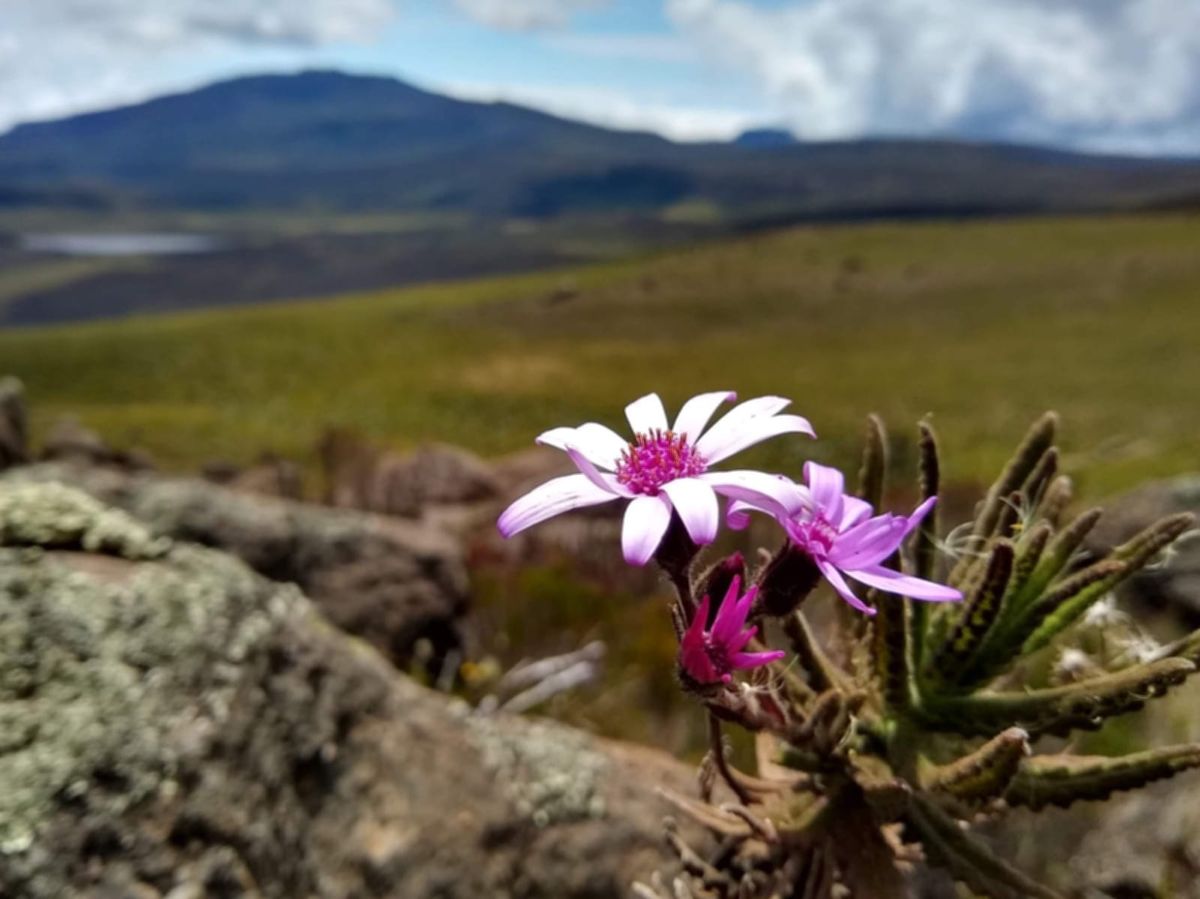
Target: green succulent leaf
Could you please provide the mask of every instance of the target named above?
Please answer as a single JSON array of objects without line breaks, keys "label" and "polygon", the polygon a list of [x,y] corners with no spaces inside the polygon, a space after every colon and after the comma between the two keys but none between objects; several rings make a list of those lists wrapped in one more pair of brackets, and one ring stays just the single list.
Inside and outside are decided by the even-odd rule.
[{"label": "green succulent leaf", "polygon": [[1021,728],[1014,727],[1008,729],[969,754],[951,763],[929,769],[923,773],[924,786],[930,791],[944,793],[967,803],[977,803],[1001,797],[1029,754],[1029,734]]},{"label": "green succulent leaf", "polygon": [[1059,454],[1057,448],[1051,446],[1042,455],[1037,464],[1022,486],[1021,492],[1031,510],[1037,508],[1044,494],[1057,473],[1059,460]]},{"label": "green succulent leaf", "polygon": [[1095,730],[1104,719],[1141,708],[1148,699],[1160,696],[1196,671],[1196,665],[1184,658],[1167,658],[1065,686],[1019,692],[981,692],[960,696],[940,694],[923,697],[918,712],[923,722],[933,729],[970,735],[987,736],[1009,726],[1022,727],[1033,735],[1046,733],[1064,734],[1073,729]]},{"label": "green succulent leaf", "polygon": [[878,612],[871,623],[872,653],[876,676],[886,708],[897,711],[907,709],[915,699],[918,689],[914,675],[911,657],[911,605],[898,596],[879,592],[874,601]]},{"label": "green succulent leaf", "polygon": [[928,798],[915,793],[911,798],[908,818],[915,836],[920,840],[930,861],[944,868],[957,880],[972,890],[995,899],[1062,899],[1060,894],[1035,882],[994,854],[990,848],[960,827],[957,821]]},{"label": "green succulent leaf", "polygon": [[1038,467],[1038,463],[1053,443],[1059,419],[1055,413],[1048,412],[1033,425],[1002,472],[1000,476],[990,489],[976,517],[972,535],[981,541],[994,533],[1006,502],[1012,493],[1019,491],[1026,480]]},{"label": "green succulent leaf", "polygon": [[1062,755],[1041,756],[1024,760],[1009,785],[1005,798],[1012,805],[1026,806],[1036,811],[1048,805],[1066,807],[1077,801],[1105,799],[1116,792],[1141,788],[1154,781],[1171,777],[1185,770],[1200,767],[1200,745],[1181,745],[1150,750],[1119,757],[1097,757]]},{"label": "green succulent leaf", "polygon": [[[940,462],[936,433],[928,422],[920,422],[918,476],[921,501],[938,497],[940,488]],[[936,503],[922,521],[918,529],[913,546],[913,567],[915,576],[925,579],[936,578],[939,511]],[[927,603],[911,603],[910,626],[910,663],[914,671],[920,670],[924,662],[930,615]]]},{"label": "green succulent leaf", "polygon": [[885,487],[888,462],[888,450],[886,432],[883,422],[879,416],[873,414],[868,416],[862,461],[859,473],[859,483],[858,496],[876,508],[881,506]]},{"label": "green succulent leaf", "polygon": [[981,579],[969,594],[949,635],[941,645],[930,649],[934,652],[932,678],[937,683],[952,685],[957,683],[960,675],[967,669],[1001,612],[1003,598],[1012,573],[1015,556],[1015,547],[1009,540],[1001,540],[992,547],[987,566]]},{"label": "green succulent leaf", "polygon": [[1103,509],[1093,508],[1083,513],[1050,540],[1035,566],[1022,587],[1012,598],[1012,607],[1015,613],[1021,611],[1037,600],[1053,581],[1062,572],[1101,516]]},{"label": "green succulent leaf", "polygon": [[1039,520],[1045,521],[1055,528],[1059,526],[1063,516],[1073,499],[1074,490],[1071,478],[1065,475],[1059,475],[1051,481],[1047,487],[1038,507],[1037,516]]}]

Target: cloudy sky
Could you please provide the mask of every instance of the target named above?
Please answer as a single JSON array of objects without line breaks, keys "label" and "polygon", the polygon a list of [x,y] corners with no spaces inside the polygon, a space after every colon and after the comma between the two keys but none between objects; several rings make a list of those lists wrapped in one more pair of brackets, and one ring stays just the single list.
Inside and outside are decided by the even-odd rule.
[{"label": "cloudy sky", "polygon": [[1127,152],[1200,155],[1200,0],[0,0],[0,129],[25,121],[132,101],[241,73],[323,67],[391,74],[464,97],[507,99],[612,126],[653,129],[680,139],[726,138],[751,125],[782,125],[809,139],[837,139],[867,134],[964,136]]}]

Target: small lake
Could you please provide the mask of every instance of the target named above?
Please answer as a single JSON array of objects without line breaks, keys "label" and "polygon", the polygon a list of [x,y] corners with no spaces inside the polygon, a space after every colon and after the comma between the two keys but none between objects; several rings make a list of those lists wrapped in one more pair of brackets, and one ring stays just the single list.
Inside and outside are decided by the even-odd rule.
[{"label": "small lake", "polygon": [[20,247],[28,252],[50,253],[73,256],[109,257],[130,256],[155,256],[208,253],[225,248],[229,244],[226,240],[210,234],[154,232],[108,233],[63,232],[59,233],[28,233],[21,236]]}]

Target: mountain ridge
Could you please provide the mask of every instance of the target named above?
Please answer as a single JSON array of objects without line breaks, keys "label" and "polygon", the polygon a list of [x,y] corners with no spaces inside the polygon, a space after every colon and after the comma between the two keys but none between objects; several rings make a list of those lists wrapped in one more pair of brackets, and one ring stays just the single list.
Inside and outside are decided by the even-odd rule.
[{"label": "mountain ridge", "polygon": [[678,143],[648,132],[617,131],[504,102],[485,103],[452,98],[387,77],[312,70],[299,73],[243,76],[133,104],[50,121],[19,125],[0,137],[0,205],[53,204],[214,210],[311,208],[335,211],[456,211],[487,218],[536,217],[619,212],[658,213],[684,202],[707,202],[733,221],[831,215],[841,208],[854,217],[872,209],[1069,211],[1127,208],[1200,191],[1200,163],[1081,154],[1057,149],[964,141],[873,138],[851,141],[750,146],[737,142]]}]

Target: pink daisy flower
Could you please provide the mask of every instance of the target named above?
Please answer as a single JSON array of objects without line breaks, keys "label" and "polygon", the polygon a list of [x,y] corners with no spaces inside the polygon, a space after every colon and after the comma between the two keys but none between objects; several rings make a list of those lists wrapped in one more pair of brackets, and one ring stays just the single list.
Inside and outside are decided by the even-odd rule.
[{"label": "pink daisy flower", "polygon": [[844,576],[882,591],[928,601],[958,601],[963,597],[958,590],[887,568],[882,563],[896,552],[904,540],[918,525],[934,504],[935,498],[926,499],[910,516],[874,515],[872,505],[858,498],[844,493],[844,476],[836,469],[809,462],[804,467],[807,489],[793,483],[791,493],[781,492],[782,501],[739,501],[731,505],[728,516],[730,526],[739,529],[746,526],[750,510],[764,511],[776,518],[786,531],[792,543],[809,557],[842,598],[856,609],[868,614],[875,612],[854,594]]},{"label": "pink daisy flower", "polygon": [[710,427],[705,428],[721,403],[737,399],[732,391],[704,393],[687,401],[671,426],[662,402],[656,394],[645,395],[625,408],[634,437],[629,441],[604,425],[592,423],[549,430],[536,441],[566,451],[580,472],[550,480],[514,502],[500,517],[497,525],[506,538],[563,512],[618,500],[628,501],[622,528],[622,545],[625,558],[630,564],[643,565],[653,556],[669,526],[673,512],[677,513],[692,540],[699,546],[713,542],[719,526],[718,494],[737,500],[778,503],[785,488],[778,477],[755,471],[711,471],[711,466],[770,437],[794,432],[815,437],[809,422],[796,415],[780,414],[790,401],[779,397],[760,397],[737,405]]},{"label": "pink daisy flower", "polygon": [[734,671],[762,666],[783,658],[786,654],[779,650],[763,652],[743,652],[744,647],[756,635],[757,627],[746,627],[746,620],[757,594],[757,587],[752,587],[739,599],[740,579],[735,576],[721,604],[711,629],[705,629],[710,612],[710,597],[704,596],[694,617],[681,641],[679,659],[680,667],[687,676],[701,684],[730,683]]}]

